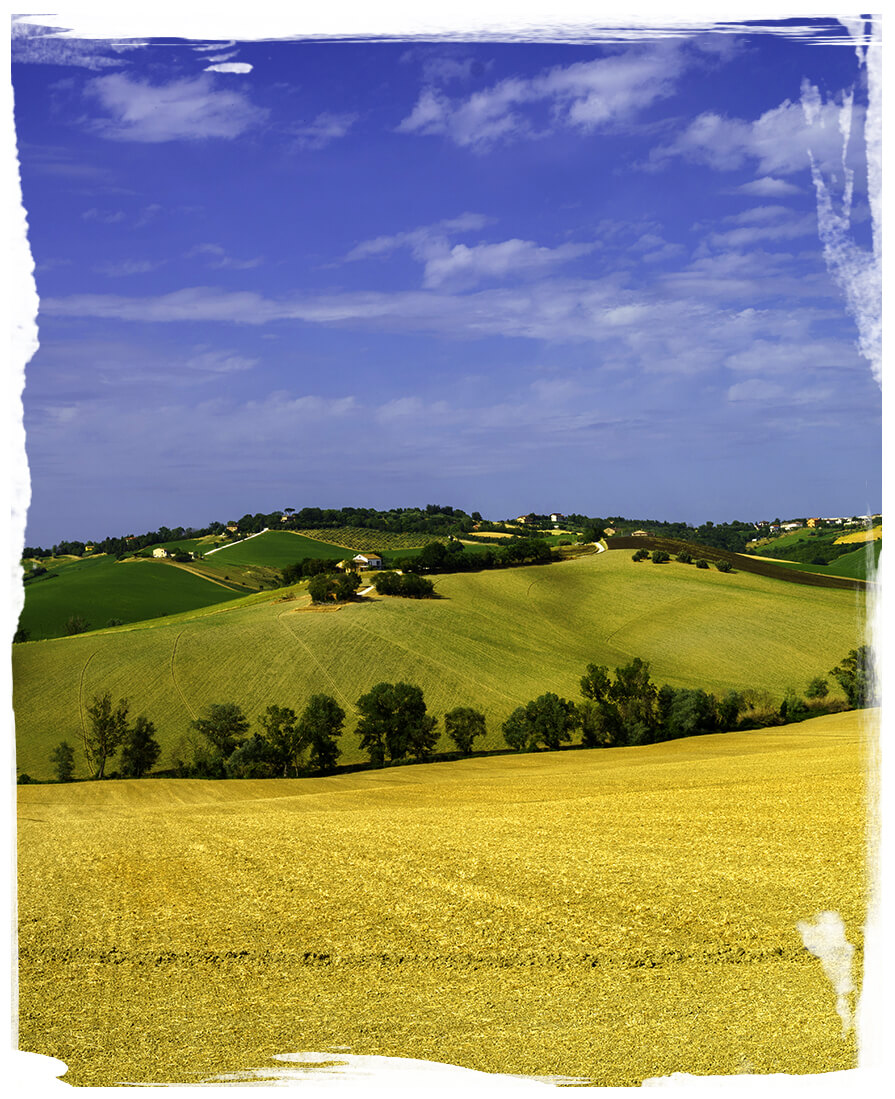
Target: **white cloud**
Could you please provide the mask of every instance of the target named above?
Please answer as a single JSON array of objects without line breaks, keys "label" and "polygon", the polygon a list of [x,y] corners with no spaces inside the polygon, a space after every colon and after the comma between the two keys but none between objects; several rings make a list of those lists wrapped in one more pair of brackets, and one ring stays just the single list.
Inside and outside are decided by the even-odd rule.
[{"label": "white cloud", "polygon": [[516,238],[497,243],[451,244],[450,236],[480,229],[488,222],[484,215],[465,213],[457,217],[390,236],[382,236],[360,243],[348,253],[345,260],[354,261],[388,254],[401,247],[409,247],[415,259],[424,264],[423,285],[427,288],[437,288],[447,284],[454,288],[473,285],[483,280],[523,276],[544,271],[593,251],[598,246],[594,243],[568,243],[552,248]]},{"label": "white cloud", "polygon": [[264,122],[269,113],[267,109],[257,107],[239,92],[221,89],[206,74],[158,86],[120,73],[96,78],[88,82],[84,93],[99,104],[109,117],[91,119],[89,127],[106,139],[154,143],[177,140],[232,139]]},{"label": "white cloud", "polygon": [[786,181],[770,176],[764,176],[735,188],[733,192],[758,197],[777,197],[787,195],[793,195],[802,193],[802,189]]},{"label": "white cloud", "polygon": [[157,269],[163,265],[165,261],[133,260],[124,260],[122,261],[101,263],[94,266],[91,270],[110,277],[123,277],[150,272]]},{"label": "white cloud", "polygon": [[228,255],[226,251],[221,245],[214,243],[200,243],[187,251],[183,257],[187,259],[203,256],[208,257],[206,265],[212,269],[223,269],[242,270],[255,268],[263,263],[263,257],[259,256],[249,259],[239,259]]},{"label": "white cloud", "polygon": [[510,77],[463,99],[452,99],[432,86],[423,89],[412,112],[397,126],[398,132],[445,136],[457,145],[484,150],[505,139],[544,136],[549,130],[537,130],[523,110],[535,104],[547,104],[551,114],[550,128],[566,126],[586,132],[625,121],[657,100],[674,94],[676,81],[684,67],[683,54],[676,45],[664,45],[549,69],[533,78]]},{"label": "white cloud", "polygon": [[745,381],[736,383],[727,390],[727,399],[732,402],[766,402],[781,398],[786,392],[783,387],[778,384],[761,379],[749,379]]},{"label": "white cloud", "polygon": [[838,107],[832,102],[819,104],[809,120],[800,102],[786,100],[754,121],[730,118],[711,112],[700,114],[674,142],[654,149],[650,155],[650,165],[658,167],[671,158],[679,157],[723,171],[739,169],[754,161],[763,176],[787,175],[809,170],[811,154],[817,163],[833,167],[841,163],[841,139],[839,128]]},{"label": "white cloud", "polygon": [[203,350],[187,359],[184,365],[187,369],[214,374],[226,374],[248,370],[258,364],[258,359],[245,357],[232,352],[217,350]]},{"label": "white cloud", "polygon": [[206,67],[205,72],[212,72],[236,74],[246,74],[252,71],[253,65],[248,63],[232,62],[218,63],[212,64]]},{"label": "white cloud", "polygon": [[345,136],[349,131],[358,118],[358,114],[348,113],[340,114],[325,112],[318,115],[311,123],[293,128],[292,132],[296,139],[296,145],[301,148],[312,149],[318,149],[333,141]]},{"label": "white cloud", "polygon": [[740,249],[764,241],[793,239],[804,236],[814,236],[817,231],[817,217],[813,214],[798,214],[786,208],[768,207],[746,212],[726,220],[740,222],[740,227],[719,232],[711,232],[706,239],[711,248]]},{"label": "white cloud", "polygon": [[430,256],[425,263],[423,284],[428,288],[436,288],[447,283],[469,285],[487,279],[494,279],[542,272],[549,268],[569,261],[594,250],[595,244],[564,244],[552,249],[516,238],[495,244],[481,244],[470,247],[464,244],[457,244],[442,254]]},{"label": "white cloud", "polygon": [[125,220],[126,214],[122,210],[112,211],[102,211],[96,208],[90,208],[81,214],[82,220],[89,221],[96,221],[105,224],[114,224],[119,223]]},{"label": "white cloud", "polygon": [[373,256],[389,254],[397,248],[406,246],[411,248],[417,258],[424,260],[433,246],[437,248],[442,241],[446,243],[448,234],[479,230],[489,222],[484,215],[466,212],[453,219],[445,219],[435,223],[392,235],[384,235],[361,242],[352,249],[345,257],[346,261],[355,261]]}]

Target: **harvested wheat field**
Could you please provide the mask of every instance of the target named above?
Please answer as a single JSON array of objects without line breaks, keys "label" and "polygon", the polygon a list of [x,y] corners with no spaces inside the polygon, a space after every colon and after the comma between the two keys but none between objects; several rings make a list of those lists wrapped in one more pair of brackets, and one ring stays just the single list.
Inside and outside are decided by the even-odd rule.
[{"label": "harvested wheat field", "polygon": [[855,1067],[855,1035],[843,1033],[834,992],[818,960],[804,948],[797,925],[826,909],[839,913],[856,951],[855,977],[859,984],[865,903],[864,812],[865,713],[843,713],[771,730],[706,736],[645,747],[533,754],[404,767],[321,779],[248,781],[150,780],[19,787],[20,1042],[23,1048],[64,1059],[72,1085],[190,1081],[270,1063],[272,1054],[346,1046],[353,1053],[430,1059],[493,1072],[580,1077],[601,1085],[636,1085],[646,1077],[672,1073],[813,1073]]}]

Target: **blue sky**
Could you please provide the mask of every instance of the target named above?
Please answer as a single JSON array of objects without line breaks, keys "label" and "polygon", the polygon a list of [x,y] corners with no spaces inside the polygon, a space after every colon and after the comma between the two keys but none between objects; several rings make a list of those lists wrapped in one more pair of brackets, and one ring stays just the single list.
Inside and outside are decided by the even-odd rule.
[{"label": "blue sky", "polygon": [[864,137],[866,70],[841,42],[804,42],[773,33],[706,33],[610,45],[441,42],[65,42],[20,30],[13,49],[16,132],[40,309],[40,349],[26,369],[25,420],[32,485],[27,544],[209,522],[289,506],[405,506],[446,503],[499,518],[533,510],[701,521],[847,514],[880,508],[880,394],[845,276],[870,253],[871,229]]}]

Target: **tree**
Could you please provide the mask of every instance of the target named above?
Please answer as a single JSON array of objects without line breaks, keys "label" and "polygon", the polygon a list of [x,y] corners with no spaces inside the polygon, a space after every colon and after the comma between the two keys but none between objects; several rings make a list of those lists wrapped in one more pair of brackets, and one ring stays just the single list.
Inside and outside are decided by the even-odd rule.
[{"label": "tree", "polygon": [[528,721],[524,705],[515,709],[504,722],[501,727],[506,743],[517,751],[534,750],[530,743],[530,725]]},{"label": "tree", "polygon": [[469,707],[458,707],[446,714],[444,720],[446,733],[461,753],[467,756],[471,754],[474,738],[486,735],[485,715]]},{"label": "tree", "polygon": [[191,722],[191,726],[199,731],[217,751],[221,757],[226,758],[242,743],[248,732],[249,724],[240,707],[233,703],[211,704],[206,711],[206,717],[197,719]]},{"label": "tree", "polygon": [[19,627],[15,632],[13,638],[13,644],[26,642],[30,640],[30,630],[25,627]]},{"label": "tree", "polygon": [[871,646],[864,645],[852,650],[830,673],[839,683],[846,695],[850,708],[862,708],[878,705],[878,695]]},{"label": "tree", "polygon": [[271,705],[258,720],[264,731],[262,735],[269,745],[276,764],[276,771],[284,777],[289,777],[290,769],[294,775],[298,767],[298,758],[305,746],[297,728],[295,711],[290,708]]},{"label": "tree", "polygon": [[437,720],[426,713],[426,708],[421,687],[401,682],[393,684],[383,682],[376,685],[355,703],[362,716],[357,727],[361,747],[369,752],[373,764],[381,765],[387,755],[390,760],[404,759],[409,753],[420,759],[430,754],[438,738],[436,730]]},{"label": "tree", "polygon": [[329,575],[321,573],[313,576],[308,583],[308,590],[312,603],[317,604],[322,604],[334,601],[334,583],[333,578]]},{"label": "tree", "polygon": [[140,778],[152,769],[161,754],[161,747],[155,738],[155,725],[141,714],[136,719],[134,726],[128,729],[123,742],[121,758],[121,773],[126,777]]},{"label": "tree", "polygon": [[665,563],[670,560],[670,556],[668,552],[660,549],[656,549],[652,551],[651,558],[653,563]]},{"label": "tree", "polygon": [[88,631],[91,627],[89,622],[80,615],[75,614],[68,619],[65,626],[67,636],[73,636]]},{"label": "tree", "polygon": [[93,702],[86,710],[88,721],[83,728],[82,735],[83,746],[88,765],[96,779],[103,780],[106,762],[113,757],[124,740],[128,731],[127,721],[129,705],[126,699],[119,700],[118,706],[113,708],[110,690],[94,697]]},{"label": "tree", "polygon": [[617,706],[604,699],[598,701],[588,698],[577,706],[580,726],[582,730],[582,744],[587,747],[608,747],[617,746],[625,743],[623,724]]},{"label": "tree", "polygon": [[581,693],[587,699],[599,702],[606,699],[611,686],[611,682],[607,667],[589,664],[585,670],[585,674],[580,681]]},{"label": "tree", "polygon": [[608,693],[609,700],[616,703],[623,723],[627,727],[636,723],[651,727],[656,724],[656,707],[657,689],[650,679],[649,672],[650,665],[636,656],[629,665],[615,669],[615,681],[611,686]]},{"label": "tree", "polygon": [[541,745],[549,749],[557,750],[562,742],[571,740],[571,732],[580,725],[580,715],[574,703],[561,698],[551,691],[514,710],[502,727],[506,742],[518,750],[527,749],[534,752]]},{"label": "tree", "polygon": [[732,730],[738,723],[739,715],[747,709],[747,703],[742,693],[730,689],[717,704],[717,718],[719,729],[724,730]]},{"label": "tree", "polygon": [[829,685],[827,680],[821,677],[816,677],[809,682],[805,692],[805,698],[823,700],[829,693]]},{"label": "tree", "polygon": [[315,694],[309,700],[301,716],[297,729],[298,736],[302,747],[308,746],[310,750],[309,766],[316,771],[329,771],[334,767],[341,750],[334,739],[341,735],[346,713],[331,695]]},{"label": "tree", "polygon": [[726,560],[720,560],[716,562],[716,569],[721,572],[724,573],[730,572],[732,569],[731,563]]},{"label": "tree", "polygon": [[54,750],[49,758],[54,765],[58,782],[70,782],[74,776],[74,751],[67,741],[62,741]]},{"label": "tree", "polygon": [[802,721],[809,715],[809,711],[803,699],[799,698],[793,689],[789,688],[786,692],[779,710],[779,715],[782,720],[787,723],[794,723]]},{"label": "tree", "polygon": [[677,554],[676,559],[678,562],[688,564],[692,563],[693,559],[691,554],[687,551],[682,551]]},{"label": "tree", "polygon": [[273,746],[262,736],[256,733],[249,738],[241,742],[225,760],[224,765],[227,777],[232,778],[266,778],[275,777],[279,772],[279,760]]},{"label": "tree", "polygon": [[717,731],[717,716],[715,698],[700,689],[676,689],[674,693],[664,733],[668,739],[700,735]]},{"label": "tree", "polygon": [[709,566],[707,561],[704,559],[697,559],[695,563],[696,568],[703,569],[708,569]]}]

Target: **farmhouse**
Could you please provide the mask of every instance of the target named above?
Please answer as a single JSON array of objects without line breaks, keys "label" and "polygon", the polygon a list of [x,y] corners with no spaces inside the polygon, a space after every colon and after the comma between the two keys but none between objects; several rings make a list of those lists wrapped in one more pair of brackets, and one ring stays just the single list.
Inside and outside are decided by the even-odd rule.
[{"label": "farmhouse", "polygon": [[152,552],[152,556],[155,558],[164,558],[168,557],[168,552],[165,548],[161,547],[155,547]]},{"label": "farmhouse", "polygon": [[373,551],[363,553],[359,553],[353,558],[351,563],[356,567],[360,569],[381,569],[383,565],[383,561],[382,557]]},{"label": "farmhouse", "polygon": [[632,536],[645,536],[643,537],[649,536],[649,532],[644,530],[637,530],[632,532]]},{"label": "farmhouse", "polygon": [[809,528],[813,528],[823,521],[820,517],[807,518],[806,523]]},{"label": "farmhouse", "polygon": [[613,536],[616,532],[615,528],[611,527],[604,528],[603,533],[607,536]]}]

